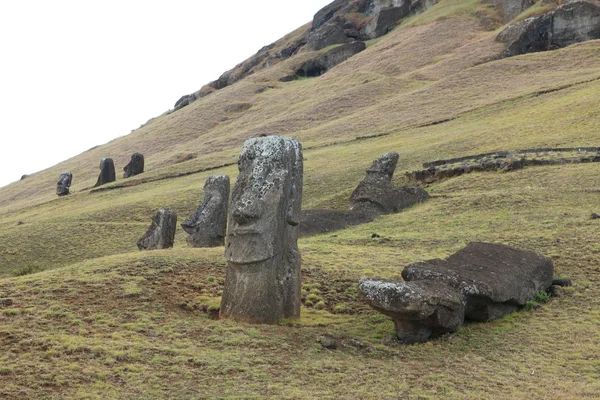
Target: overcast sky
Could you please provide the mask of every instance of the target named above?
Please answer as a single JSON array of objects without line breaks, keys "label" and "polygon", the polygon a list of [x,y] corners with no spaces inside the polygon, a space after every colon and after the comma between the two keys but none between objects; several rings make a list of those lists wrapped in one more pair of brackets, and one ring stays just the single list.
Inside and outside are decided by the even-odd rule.
[{"label": "overcast sky", "polygon": [[154,1],[150,0],[1,0],[0,5],[0,73],[0,187],[17,180],[24,174],[30,174],[49,167],[93,147],[127,134],[148,120],[171,108],[181,95],[191,93],[264,47],[312,19],[313,14],[333,0],[231,0],[227,1],[189,0]]}]

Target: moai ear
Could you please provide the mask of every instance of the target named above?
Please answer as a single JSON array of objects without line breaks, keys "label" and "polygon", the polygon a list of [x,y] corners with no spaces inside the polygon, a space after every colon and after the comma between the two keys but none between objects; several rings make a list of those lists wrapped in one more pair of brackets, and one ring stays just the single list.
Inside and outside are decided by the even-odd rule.
[{"label": "moai ear", "polygon": [[295,203],[296,185],[292,185],[291,194],[289,204],[287,209],[286,216],[287,223],[293,226],[299,225],[300,207],[297,207]]}]

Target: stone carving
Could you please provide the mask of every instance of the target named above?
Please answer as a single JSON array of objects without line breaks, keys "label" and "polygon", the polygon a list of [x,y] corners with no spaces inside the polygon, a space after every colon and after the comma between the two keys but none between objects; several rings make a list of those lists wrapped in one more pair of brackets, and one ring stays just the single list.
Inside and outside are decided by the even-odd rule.
[{"label": "stone carving", "polygon": [[70,192],[70,188],[72,181],[72,174],[69,172],[63,172],[60,176],[58,181],[57,184],[56,192],[58,196],[64,196],[69,194]]},{"label": "stone carving", "polygon": [[169,210],[160,209],[155,216],[153,216],[151,224],[144,236],[138,240],[137,245],[140,250],[146,250],[165,249],[173,247],[177,223],[177,214]]},{"label": "stone carving", "polygon": [[116,180],[116,176],[114,164],[113,160],[110,158],[104,158],[101,160],[100,167],[101,171],[97,181],[94,187],[98,187],[107,183],[113,182]]},{"label": "stone carving", "polygon": [[124,178],[128,178],[142,173],[144,172],[144,156],[139,153],[134,153],[131,157],[130,161],[124,168]]},{"label": "stone carving", "polygon": [[194,214],[184,221],[181,225],[184,230],[190,235],[187,239],[188,246],[197,248],[204,247],[215,247],[224,245],[224,241],[227,227],[227,216],[230,188],[230,178],[226,175],[215,175],[208,178],[204,186],[204,198],[197,209]]},{"label": "stone carving", "polygon": [[464,248],[444,260],[436,259],[412,264],[403,269],[402,276],[405,282],[392,282],[375,279],[362,279],[359,287],[372,307],[392,318],[395,322],[397,338],[406,343],[421,342],[439,334],[456,330],[464,319],[482,322],[494,320],[514,311],[523,306],[541,291],[549,289],[553,284],[553,265],[552,260],[534,253],[499,244],[483,243],[470,243]]},{"label": "stone carving", "polygon": [[298,318],[300,313],[301,295],[300,273],[301,257],[297,246],[298,226],[302,199],[303,159],[301,144],[292,138],[270,136],[250,139],[245,142],[238,163],[240,173],[234,186],[229,214],[229,227],[225,254],[228,264],[225,284],[220,311],[221,317],[234,319],[241,322],[274,324],[283,318]]},{"label": "stone carving", "polygon": [[366,177],[357,187],[351,196],[351,210],[356,211],[361,210],[367,212],[371,212],[375,214],[387,214],[397,212],[403,209],[426,200],[430,197],[424,189],[417,187],[408,187],[394,188],[391,181],[397,165],[399,157],[398,153],[392,152],[384,154],[381,158],[374,160],[372,165],[366,172]]}]

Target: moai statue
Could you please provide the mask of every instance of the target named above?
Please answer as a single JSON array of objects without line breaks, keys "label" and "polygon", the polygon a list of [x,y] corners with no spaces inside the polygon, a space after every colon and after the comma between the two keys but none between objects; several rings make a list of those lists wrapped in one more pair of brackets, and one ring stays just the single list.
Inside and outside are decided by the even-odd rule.
[{"label": "moai statue", "polygon": [[100,169],[101,171],[99,176],[97,182],[94,187],[98,187],[107,183],[113,182],[116,180],[116,176],[114,164],[113,160],[110,158],[102,158],[100,165]]},{"label": "moai statue", "polygon": [[197,209],[194,214],[184,221],[181,225],[184,230],[190,235],[187,239],[188,246],[198,248],[223,246],[224,244],[227,226],[227,216],[230,188],[230,178],[226,175],[215,175],[208,178],[204,186],[204,198]]},{"label": "moai statue", "polygon": [[229,214],[229,227],[225,255],[228,262],[226,278],[219,316],[242,322],[274,324],[284,318],[296,318],[300,316],[301,294],[301,258],[297,245],[298,227],[302,198],[303,166],[302,148],[298,141],[286,137],[270,136],[250,139],[245,142],[238,163],[240,173],[234,186]]},{"label": "moai statue", "polygon": [[58,181],[57,184],[56,192],[58,196],[64,196],[69,194],[70,192],[70,188],[72,181],[72,174],[69,172],[63,172],[60,176]]},{"label": "moai statue", "polygon": [[137,241],[137,245],[140,250],[146,250],[165,249],[173,247],[177,223],[177,216],[173,211],[161,209],[152,219],[152,223],[143,237]]},{"label": "moai statue", "polygon": [[131,157],[130,161],[124,168],[124,178],[128,178],[140,174],[144,172],[144,156],[139,153],[134,153]]}]

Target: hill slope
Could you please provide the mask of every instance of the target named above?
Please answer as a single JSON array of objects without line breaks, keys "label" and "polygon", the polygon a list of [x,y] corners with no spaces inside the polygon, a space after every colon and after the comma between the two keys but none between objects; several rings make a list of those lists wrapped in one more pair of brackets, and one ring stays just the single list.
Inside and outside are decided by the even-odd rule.
[{"label": "hill slope", "polygon": [[[596,239],[597,222],[588,219],[599,203],[600,165],[588,164],[530,168],[510,173],[474,173],[428,186],[432,201],[353,229],[300,240],[305,288],[324,303],[321,311],[308,306],[293,327],[240,326],[226,321],[213,321],[201,309],[217,305],[225,270],[222,249],[186,249],[184,233],[179,229],[174,250],[140,254],[135,245],[157,208],[171,208],[183,219],[198,206],[206,176],[217,173],[237,174],[235,163],[244,140],[264,133],[298,137],[305,149],[304,208],[345,208],[350,194],[373,159],[390,150],[401,153],[395,183],[405,183],[402,172],[419,169],[423,162],[492,151],[536,147],[598,146],[600,134],[600,41],[591,41],[548,52],[501,58],[504,48],[482,20],[480,10],[492,10],[478,2],[442,1],[431,9],[408,20],[358,54],[319,77],[280,82],[315,52],[303,52],[217,91],[177,111],[165,113],[131,133],[0,190],[0,297],[13,299],[13,306],[0,306],[0,398],[219,398],[223,397],[342,398],[351,392],[354,398],[491,398],[593,398],[600,395],[597,353],[600,346],[597,279],[600,249]],[[577,282],[570,294],[530,313],[519,313],[489,324],[470,324],[454,335],[426,345],[401,347],[386,340],[393,330],[391,322],[365,307],[357,296],[355,282],[362,276],[398,277],[406,263],[450,254],[474,239],[505,243],[553,257],[558,275],[572,277]],[[100,158],[110,156],[121,169],[135,150],[146,155],[146,173],[107,185],[103,191],[92,191]],[[54,194],[56,180],[63,169],[74,173],[73,194],[62,199]],[[326,332],[340,339],[339,351],[323,351],[315,341]],[[375,231],[385,240],[370,239]],[[23,277],[10,276],[48,270]]]}]

